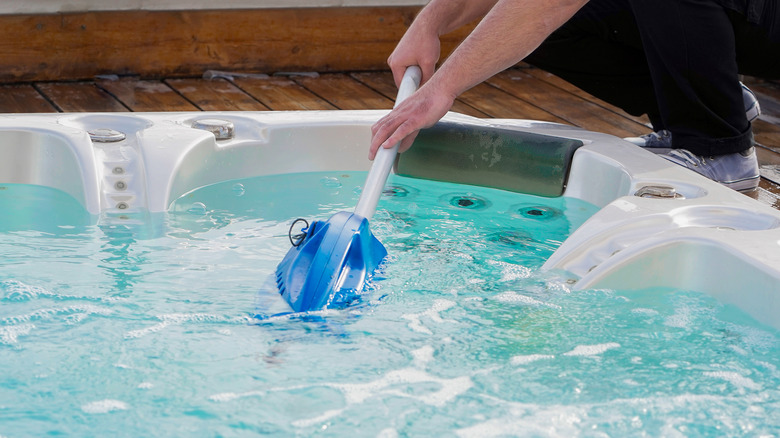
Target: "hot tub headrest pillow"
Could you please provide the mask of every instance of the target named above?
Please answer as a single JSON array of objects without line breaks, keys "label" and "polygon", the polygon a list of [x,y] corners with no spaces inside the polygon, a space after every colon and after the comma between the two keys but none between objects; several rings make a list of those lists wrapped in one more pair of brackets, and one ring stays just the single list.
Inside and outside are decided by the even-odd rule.
[{"label": "hot tub headrest pillow", "polygon": [[550,197],[561,196],[565,188],[573,154],[583,143],[578,140],[526,132],[508,128],[488,127],[449,122],[440,122],[432,127],[421,131],[410,150],[398,156],[395,168],[396,174],[425,179],[451,182],[496,188],[522,193]]}]

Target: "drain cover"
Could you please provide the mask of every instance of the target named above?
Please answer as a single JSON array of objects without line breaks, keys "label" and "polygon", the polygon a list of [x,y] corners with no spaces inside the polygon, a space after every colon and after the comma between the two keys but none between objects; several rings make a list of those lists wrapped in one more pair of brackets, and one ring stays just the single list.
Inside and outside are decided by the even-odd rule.
[{"label": "drain cover", "polygon": [[88,134],[93,142],[104,143],[117,142],[122,141],[126,139],[126,135],[122,132],[113,129],[107,128],[97,128],[97,129],[88,130]]},{"label": "drain cover", "polygon": [[230,121],[219,119],[200,119],[193,122],[192,128],[204,130],[211,132],[217,140],[226,140],[231,139],[235,136],[234,129],[234,124]]}]

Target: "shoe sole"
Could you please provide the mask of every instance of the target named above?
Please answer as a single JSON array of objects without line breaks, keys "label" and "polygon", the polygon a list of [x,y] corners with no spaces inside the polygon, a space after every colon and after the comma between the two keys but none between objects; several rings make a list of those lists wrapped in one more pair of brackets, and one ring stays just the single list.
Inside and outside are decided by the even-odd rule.
[{"label": "shoe sole", "polygon": [[655,154],[667,154],[672,151],[672,148],[652,147],[648,147],[642,146],[642,149],[646,150]]},{"label": "shoe sole", "polygon": [[657,154],[665,154],[671,152],[672,148],[657,147],[647,146],[645,144],[645,140],[640,137],[626,137],[622,139],[652,153]]},{"label": "shoe sole", "polygon": [[760,176],[752,177],[736,181],[722,182],[718,182],[726,187],[727,187],[742,193],[751,192],[757,189],[759,184]]}]

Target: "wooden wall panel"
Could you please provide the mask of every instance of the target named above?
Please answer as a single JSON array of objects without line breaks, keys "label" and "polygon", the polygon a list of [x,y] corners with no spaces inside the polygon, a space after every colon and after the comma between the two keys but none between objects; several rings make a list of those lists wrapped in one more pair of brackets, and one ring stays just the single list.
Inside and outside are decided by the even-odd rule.
[{"label": "wooden wall panel", "polygon": [[[258,72],[376,70],[386,68],[386,59],[420,8],[412,7],[317,8],[190,11],[143,11],[99,12],[41,15],[0,15],[0,82],[10,82],[87,79],[99,74],[138,75],[142,77],[174,77],[197,76],[210,69]],[[443,53],[449,52],[467,33],[471,26],[444,37]]]}]

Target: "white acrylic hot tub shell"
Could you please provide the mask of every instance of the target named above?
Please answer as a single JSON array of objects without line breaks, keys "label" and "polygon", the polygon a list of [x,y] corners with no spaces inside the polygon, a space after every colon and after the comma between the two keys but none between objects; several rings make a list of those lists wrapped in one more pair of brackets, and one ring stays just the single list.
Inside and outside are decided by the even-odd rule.
[{"label": "white acrylic hot tub shell", "polygon": [[[487,126],[495,126],[578,139],[586,144],[576,151],[564,196],[581,199],[602,208],[568,238],[544,265],[544,269],[561,270],[571,277],[575,289],[594,288],[640,289],[664,286],[708,292],[724,302],[737,305],[764,323],[780,329],[780,212],[671,163],[615,137],[556,124],[518,120],[483,120],[450,113],[447,120]],[[50,186],[70,194],[100,221],[114,213],[165,211],[173,201],[188,191],[216,182],[265,175],[326,170],[367,171],[371,164],[366,158],[371,126],[385,111],[315,111],[307,112],[265,112],[0,115],[0,183],[20,183]],[[211,132],[191,128],[193,121],[203,119],[224,119],[235,124],[235,138],[217,141]],[[633,196],[642,186],[673,186],[685,199],[655,199]],[[126,140],[115,143],[92,143],[88,131],[106,127],[126,134]]]}]

